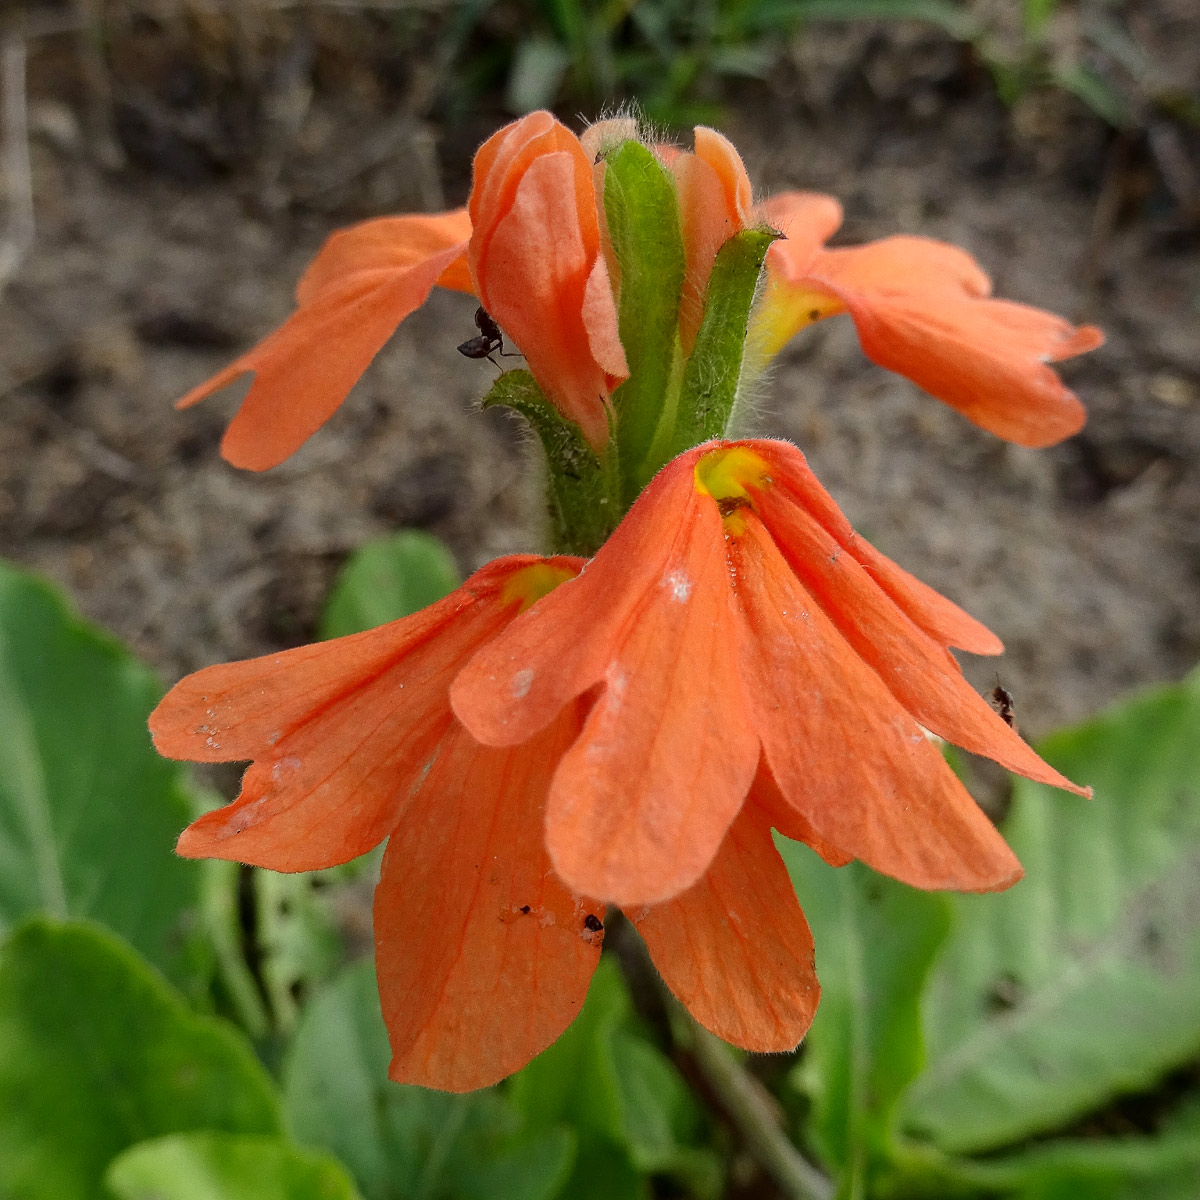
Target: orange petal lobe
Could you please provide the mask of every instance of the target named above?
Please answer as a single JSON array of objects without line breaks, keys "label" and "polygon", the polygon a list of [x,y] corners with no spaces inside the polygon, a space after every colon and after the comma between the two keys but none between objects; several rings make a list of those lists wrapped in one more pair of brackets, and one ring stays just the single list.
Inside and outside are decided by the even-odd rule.
[{"label": "orange petal lobe", "polygon": [[772,196],[757,207],[756,216],[784,234],[784,239],[773,244],[769,251],[772,269],[798,275],[809,265],[813,256],[840,227],[843,217],[842,205],[834,197],[818,193],[791,191]]},{"label": "orange petal lobe", "polygon": [[[313,302],[323,291],[342,285],[360,274],[386,270],[406,270],[452,247],[459,247],[459,257],[443,273],[461,285],[466,263],[465,248],[472,232],[467,209],[461,208],[440,214],[415,214],[368,220],[335,232],[326,241],[301,278],[296,290],[296,301],[301,306]],[[455,290],[471,291],[468,271],[465,288],[459,286]],[[454,286],[440,280],[443,286]]]},{"label": "orange petal lobe", "polygon": [[813,474],[801,452],[786,442],[756,440],[755,446],[771,464],[775,484],[811,515],[918,627],[943,646],[955,646],[975,654],[992,655],[1002,652],[1002,643],[992,632],[960,608],[887,558],[856,533],[834,500]]},{"label": "orange petal lobe", "polygon": [[[494,224],[481,230],[482,245],[478,251],[472,245],[472,259],[485,306],[521,349],[536,380],[565,416],[579,424],[592,446],[601,451],[608,443],[608,385],[604,365],[623,367],[624,358],[617,335],[617,316],[610,288],[597,292],[592,269],[602,263],[594,196],[589,196],[588,208],[580,207],[576,187],[582,153],[576,142],[573,152],[558,150],[537,157],[524,172],[506,210],[497,216]],[[588,193],[591,189],[591,167],[583,160]],[[604,363],[597,360],[592,341],[593,332]]]},{"label": "orange petal lobe", "polygon": [[956,248],[921,238],[892,238],[860,247],[823,252],[814,260],[800,285],[826,289],[840,298],[854,319],[864,353],[876,364],[902,374],[982,427],[1003,438],[1032,448],[1050,445],[1076,433],[1085,421],[1084,407],[1047,364],[1097,348],[1104,339],[1094,327],[1078,327],[1050,312],[989,297],[990,282],[972,258]]},{"label": "orange petal lobe", "polygon": [[707,163],[714,169],[721,186],[726,213],[741,226],[745,226],[752,203],[752,189],[743,161],[733,144],[720,133],[708,127],[698,126],[694,128],[694,151],[697,158]]},{"label": "orange petal lobe", "polygon": [[[671,160],[669,167],[676,179],[685,254],[685,275],[681,299],[680,326],[683,351],[689,354],[703,317],[709,279],[716,255],[721,245],[745,226],[744,213],[739,211],[738,200],[742,192],[735,169],[720,152],[717,140],[725,141],[714,133],[711,138],[703,138],[697,129],[697,153],[680,153]],[[717,164],[700,155],[701,142]],[[748,182],[744,193],[748,200]]]},{"label": "orange petal lobe", "polygon": [[262,471],[283,462],[329,419],[401,321],[423,303],[441,275],[462,255],[463,245],[447,247],[406,267],[360,270],[344,277],[341,283],[330,282],[324,266],[302,291],[310,298],[281,327],[218,374],[183,397],[176,406],[184,409],[248,372],[254,372],[255,380],[222,440],[222,455],[236,467]]},{"label": "orange petal lobe", "polygon": [[[186,857],[220,857],[286,871],[317,869],[350,860],[378,843],[392,830],[452,722],[447,695],[450,679],[481,643],[512,618],[517,606],[505,598],[505,586],[522,570],[543,560],[517,556],[490,564],[449,597],[419,614],[360,634],[257,659],[208,668],[181,681],[166,696],[149,720],[156,747],[166,756],[201,761],[252,760],[236,802],[202,816],[183,833],[177,850]],[[577,559],[551,562],[577,565]]]},{"label": "orange petal lobe", "polygon": [[671,534],[691,502],[693,491],[689,472],[667,467],[644,489],[635,506],[580,574],[542,599],[481,650],[455,680],[450,692],[455,713],[479,741],[496,746],[518,744],[549,724],[568,703],[604,679],[617,637],[633,622],[642,601],[671,569],[673,546]]},{"label": "orange petal lobe", "polygon": [[745,691],[771,772],[782,795],[825,842],[915,887],[987,890],[1008,886],[1021,874],[1018,861],[920,728],[801,586],[759,520],[748,512],[742,521],[743,533],[729,540],[743,625],[741,659]]},{"label": "orange petal lobe", "polygon": [[387,847],[374,906],[377,972],[383,1009],[393,1052],[390,1074],[395,1081],[460,1092],[487,1087],[517,1070],[554,1041],[579,1012],[599,956],[603,932],[592,932],[584,922],[589,915],[603,921],[604,907],[569,892],[551,871],[541,834],[545,796],[554,764],[579,727],[573,710],[527,745],[505,751],[481,747],[459,725],[447,739]]},{"label": "orange petal lobe", "polygon": [[966,681],[952,655],[911,621],[866,572],[804,509],[788,500],[785,492],[773,490],[756,495],[756,506],[779,549],[808,594],[820,606],[855,652],[876,672],[905,709],[925,728],[968,750],[991,758],[1007,769],[1041,782],[1079,792],[1083,791],[1045,763]]},{"label": "orange petal lobe", "polygon": [[749,803],[730,829],[708,871],[694,886],[673,900],[630,915],[665,982],[700,1024],[726,1041],[753,1052],[792,1051],[810,1027],[820,994],[815,974],[812,937],[781,858],[775,849],[765,817]]},{"label": "orange petal lobe", "polygon": [[758,738],[748,723],[737,668],[727,566],[720,523],[714,504],[695,504],[695,516],[681,513],[682,535],[664,573],[635,615],[633,625],[614,641],[599,694],[580,737],[562,759],[551,790],[546,838],[556,871],[569,885],[623,905],[653,903],[672,897],[691,885],[705,871],[748,791],[758,760]]},{"label": "orange petal lobe", "polygon": [[788,839],[806,844],[831,866],[840,867],[853,861],[853,856],[822,838],[801,811],[787,801],[780,790],[764,757],[761,761],[746,804],[755,804],[771,827]]},{"label": "orange petal lobe", "polygon": [[613,902],[639,904],[660,901],[685,889],[705,870],[750,786],[758,759],[757,737],[746,723],[735,658],[730,591],[720,514],[710,499],[696,495],[689,455],[660,471],[613,535],[579,577],[549,595],[482,650],[455,681],[451,696],[456,713],[477,738],[490,745],[517,744],[545,725],[573,698],[602,685],[579,740],[563,758],[551,789],[546,837],[556,871],[573,889]]}]

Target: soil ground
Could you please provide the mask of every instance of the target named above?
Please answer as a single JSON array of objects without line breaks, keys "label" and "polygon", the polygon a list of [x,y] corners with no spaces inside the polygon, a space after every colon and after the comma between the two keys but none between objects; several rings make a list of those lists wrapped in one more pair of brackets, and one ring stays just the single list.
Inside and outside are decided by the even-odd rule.
[{"label": "soil ground", "polygon": [[[169,681],[198,666],[308,641],[336,568],[364,538],[401,525],[426,527],[447,540],[465,572],[500,552],[536,549],[539,509],[522,434],[505,415],[475,410],[494,368],[459,357],[454,346],[473,333],[471,300],[440,293],[402,328],[331,423],[287,464],[262,476],[235,471],[218,458],[217,443],[238,391],[178,414],[170,403],[288,315],[294,281],[327,232],[361,216],[463,201],[473,143],[503,116],[482,112],[466,129],[400,128],[381,104],[318,93],[287,148],[248,167],[214,169],[187,138],[124,122],[125,168],[102,170],[85,153],[85,124],[59,50],[49,43],[30,57],[30,130],[37,237],[0,300],[0,552],[57,580],[87,615],[125,639]],[[1163,186],[1138,139],[1115,134],[1068,97],[1032,95],[1012,111],[999,104],[988,76],[942,36],[902,26],[811,36],[770,82],[741,91],[725,122],[761,192],[798,186],[837,194],[846,206],[845,242],[909,231],[944,238],[970,249],[994,276],[998,293],[1103,326],[1105,348],[1062,368],[1092,414],[1084,434],[1050,451],[1010,448],[862,358],[848,317],[822,323],[784,352],[757,400],[756,429],[796,440],[857,527],[900,563],[968,608],[1006,640],[1005,657],[966,665],[981,690],[1000,680],[1013,692],[1023,732],[1036,736],[1150,682],[1179,678],[1200,660],[1200,233],[1193,213]]]}]

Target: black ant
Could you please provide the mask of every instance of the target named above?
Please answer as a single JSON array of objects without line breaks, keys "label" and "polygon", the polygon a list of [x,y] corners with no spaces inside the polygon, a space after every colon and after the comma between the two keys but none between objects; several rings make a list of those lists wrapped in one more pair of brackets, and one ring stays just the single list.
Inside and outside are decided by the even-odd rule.
[{"label": "black ant", "polygon": [[1014,711],[1014,702],[1012,694],[997,682],[991,693],[992,704],[1000,718],[1015,732],[1017,728]]},{"label": "black ant", "polygon": [[503,336],[499,326],[486,310],[480,305],[474,315],[474,323],[481,333],[456,347],[459,353],[471,359],[481,359],[486,358],[499,368],[492,355],[497,352],[502,356],[520,356],[507,354],[504,349]]}]

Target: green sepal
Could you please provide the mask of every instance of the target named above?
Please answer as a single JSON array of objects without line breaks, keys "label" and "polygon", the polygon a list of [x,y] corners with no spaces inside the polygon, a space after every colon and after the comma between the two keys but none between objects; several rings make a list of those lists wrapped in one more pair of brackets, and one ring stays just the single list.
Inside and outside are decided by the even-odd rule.
[{"label": "green sepal", "polygon": [[726,241],[717,254],[709,282],[704,315],[692,352],[685,366],[673,437],[662,457],[663,462],[703,442],[726,435],[735,408],[745,355],[750,310],[754,301],[767,251],[780,234],[767,228],[743,230]]},{"label": "green sepal", "polygon": [[545,454],[548,475],[547,486],[554,552],[591,556],[607,538],[622,516],[617,449],[612,443],[602,460],[584,438],[578,425],[564,418],[545,396],[528,370],[513,370],[501,375],[483,401],[483,408],[508,407],[523,415],[536,432]]},{"label": "green sepal", "polygon": [[675,395],[672,362],[678,351],[678,317],[686,264],[676,186],[671,175],[645,145],[633,140],[623,143],[606,158],[604,201],[608,230],[619,270],[619,332],[631,375],[613,393],[620,459],[630,477],[626,481],[627,499],[631,501],[653,472],[640,477],[661,421],[669,428],[674,418]]}]

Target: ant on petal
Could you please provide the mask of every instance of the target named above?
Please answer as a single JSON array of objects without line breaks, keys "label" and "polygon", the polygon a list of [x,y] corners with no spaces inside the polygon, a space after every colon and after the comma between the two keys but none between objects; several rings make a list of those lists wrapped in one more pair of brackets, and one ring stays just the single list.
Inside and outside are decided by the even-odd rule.
[{"label": "ant on petal", "polygon": [[1003,721],[1015,731],[1017,730],[1014,708],[1014,700],[1011,692],[997,682],[991,693],[992,706]]},{"label": "ant on petal", "polygon": [[505,357],[519,357],[519,355],[509,355],[504,349],[503,335],[497,323],[483,307],[478,306],[474,315],[474,322],[479,331],[479,335],[469,339],[457,347],[458,352],[471,359],[488,358],[499,370],[499,365],[492,356],[496,352]]}]

